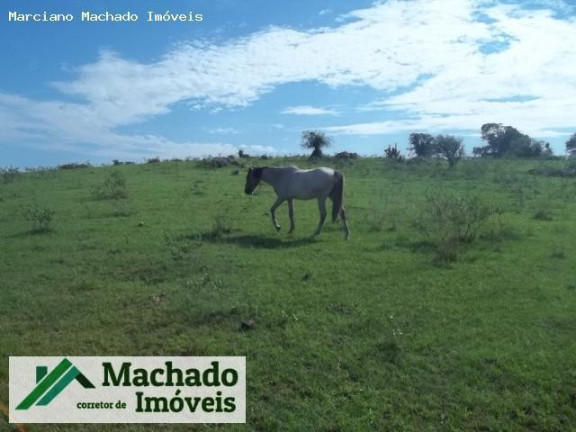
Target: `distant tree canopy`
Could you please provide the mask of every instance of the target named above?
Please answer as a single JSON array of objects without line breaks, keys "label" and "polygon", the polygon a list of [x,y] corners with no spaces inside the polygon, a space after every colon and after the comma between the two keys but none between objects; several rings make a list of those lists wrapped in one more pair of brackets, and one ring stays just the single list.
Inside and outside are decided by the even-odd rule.
[{"label": "distant tree canopy", "polygon": [[435,139],[432,135],[424,133],[412,133],[409,137],[409,143],[410,145],[409,150],[417,157],[425,158],[433,156],[436,152],[435,145]]},{"label": "distant tree canopy", "polygon": [[482,157],[486,156],[501,157],[536,157],[544,155],[551,155],[551,148],[545,142],[536,140],[520,132],[512,126],[505,126],[500,123],[488,123],[481,126],[481,136],[487,145],[482,147],[477,147],[472,150],[474,154]]},{"label": "distant tree canopy", "polygon": [[301,143],[302,147],[309,149],[313,149],[311,156],[311,158],[319,158],[323,157],[322,149],[331,145],[332,139],[324,133],[319,131],[306,130],[302,134],[302,141]]},{"label": "distant tree canopy", "polygon": [[570,157],[576,156],[576,133],[575,133],[566,141],[565,145],[566,147],[566,151]]},{"label": "distant tree canopy", "polygon": [[437,155],[446,160],[447,160],[450,168],[454,167],[457,162],[464,156],[463,138],[449,135],[438,135],[435,139],[435,147]]},{"label": "distant tree canopy", "polygon": [[464,156],[463,138],[447,135],[439,135],[435,136],[424,133],[412,133],[409,138],[410,144],[410,151],[417,157],[423,158],[438,157],[446,160],[451,168]]}]

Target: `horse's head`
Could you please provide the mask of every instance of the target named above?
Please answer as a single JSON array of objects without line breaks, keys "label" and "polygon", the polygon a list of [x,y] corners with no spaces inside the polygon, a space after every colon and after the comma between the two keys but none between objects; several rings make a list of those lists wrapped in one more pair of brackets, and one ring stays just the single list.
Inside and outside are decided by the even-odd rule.
[{"label": "horse's head", "polygon": [[261,181],[262,173],[262,168],[249,168],[246,180],[245,189],[245,194],[252,194]]}]

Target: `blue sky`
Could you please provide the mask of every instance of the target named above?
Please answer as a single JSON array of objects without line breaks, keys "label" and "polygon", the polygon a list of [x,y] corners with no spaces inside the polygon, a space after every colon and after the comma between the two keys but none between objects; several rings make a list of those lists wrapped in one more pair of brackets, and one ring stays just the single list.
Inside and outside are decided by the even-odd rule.
[{"label": "blue sky", "polygon": [[[334,138],[333,152],[345,150],[380,156],[386,146],[395,143],[405,152],[410,132],[449,133],[463,137],[468,150],[479,144],[479,127],[486,122],[501,122],[552,144],[556,154],[564,154],[564,142],[576,129],[576,7],[561,0],[516,1],[454,0],[324,1],[202,0],[22,0],[1,2],[0,35],[3,61],[0,70],[0,166],[49,166],[70,161],[108,163],[114,159],[138,161],[157,156],[164,158],[232,154],[241,149],[250,154],[301,154],[300,137],[302,130],[318,128]],[[74,15],[74,22],[8,22],[8,11],[23,13],[65,13]],[[84,11],[139,14],[139,22],[81,22],[80,13]],[[202,22],[146,22],[147,11],[203,14]]]}]

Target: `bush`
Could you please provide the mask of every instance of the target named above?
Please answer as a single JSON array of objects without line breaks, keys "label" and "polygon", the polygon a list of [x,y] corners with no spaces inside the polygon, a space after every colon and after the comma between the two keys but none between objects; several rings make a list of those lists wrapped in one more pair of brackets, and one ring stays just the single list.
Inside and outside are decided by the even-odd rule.
[{"label": "bush", "polygon": [[64,164],[58,165],[58,169],[64,170],[73,169],[89,168],[92,165],[89,163],[66,163],[68,164]]},{"label": "bush", "polygon": [[229,166],[234,165],[238,165],[237,159],[233,156],[222,157],[214,157],[202,159],[200,162],[200,166],[211,168],[220,168]]},{"label": "bush", "polygon": [[444,193],[429,193],[426,198],[427,204],[416,225],[433,243],[436,249],[436,261],[443,263],[452,262],[457,260],[462,243],[472,243],[476,238],[480,229],[490,215],[495,214],[495,209],[483,204],[477,196],[460,197]]},{"label": "bush", "polygon": [[387,159],[401,162],[403,159],[400,152],[397,148],[397,144],[394,144],[394,147],[393,147],[389,145],[384,151],[386,160]]},{"label": "bush", "polygon": [[8,167],[6,168],[0,168],[0,183],[10,183],[14,181],[20,174],[19,169],[17,168],[12,167]]},{"label": "bush", "polygon": [[230,217],[221,215],[217,215],[213,220],[212,229],[208,234],[209,237],[219,239],[232,232],[232,223]]},{"label": "bush", "polygon": [[358,159],[359,156],[358,153],[352,152],[343,151],[343,152],[336,153],[334,156],[335,159],[342,159],[346,160],[353,159]]},{"label": "bush", "polygon": [[117,217],[127,217],[135,215],[136,213],[129,200],[112,200],[113,209],[112,216]]},{"label": "bush", "polygon": [[112,171],[109,175],[105,180],[103,186],[93,189],[93,195],[98,199],[123,199],[128,197],[128,193],[126,184],[126,180],[124,176],[121,172],[117,171]]},{"label": "bush", "polygon": [[24,212],[25,218],[33,223],[32,232],[41,233],[48,232],[52,230],[52,223],[55,212],[54,210],[46,206],[40,207],[35,206],[31,206],[26,208]]},{"label": "bush", "polygon": [[547,167],[537,168],[529,170],[530,174],[540,175],[550,177],[576,177],[576,161],[570,160],[568,164],[564,168],[559,168]]}]

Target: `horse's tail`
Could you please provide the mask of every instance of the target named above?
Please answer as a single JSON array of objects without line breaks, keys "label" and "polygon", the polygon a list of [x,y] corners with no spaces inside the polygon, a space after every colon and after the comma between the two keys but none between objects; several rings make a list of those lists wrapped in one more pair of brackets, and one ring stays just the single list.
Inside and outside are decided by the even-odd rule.
[{"label": "horse's tail", "polygon": [[336,222],[342,210],[343,206],[344,182],[344,175],[336,170],[335,175],[335,183],[332,191],[330,196],[331,196],[333,202],[332,221]]}]

